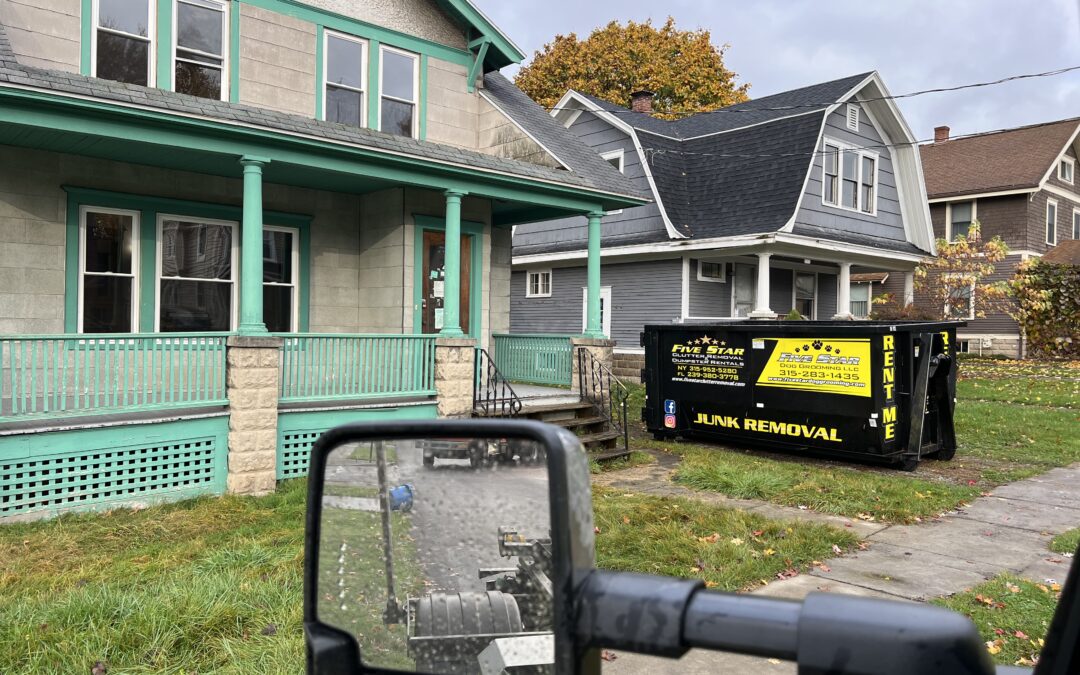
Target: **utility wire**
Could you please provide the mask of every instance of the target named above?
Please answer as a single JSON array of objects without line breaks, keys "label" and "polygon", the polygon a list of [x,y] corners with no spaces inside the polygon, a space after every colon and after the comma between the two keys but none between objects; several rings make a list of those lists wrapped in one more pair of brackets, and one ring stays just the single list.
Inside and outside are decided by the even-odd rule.
[{"label": "utility wire", "polygon": [[[1051,77],[1079,70],[1080,65],[1074,65],[1053,70],[1009,76],[995,80],[921,90],[888,96],[860,99],[861,102],[883,101],[904,99],[934,93],[950,92],[983,87],[994,86],[1018,80]],[[771,111],[785,111],[822,108],[842,103],[842,101],[830,101],[828,102],[797,104],[782,106],[752,107],[738,108],[738,104],[713,110],[679,111],[656,111],[657,113],[667,115],[688,116],[721,113],[747,113]],[[616,114],[639,114],[632,110],[621,107],[617,110],[605,110],[605,112]],[[545,109],[552,111],[569,111],[582,110],[578,108],[553,106]]]},{"label": "utility wire", "polygon": [[[747,159],[762,158],[777,158],[808,157],[846,151],[873,150],[880,150],[917,145],[933,142],[934,138],[906,142],[857,146],[834,146],[837,150],[817,150],[810,152],[776,153],[721,153],[697,152],[663,148],[642,147],[650,163],[653,157],[666,154],[723,158],[743,158]],[[974,137],[1016,130],[1016,128],[1004,128],[1000,129],[950,136],[948,142]],[[1032,129],[1059,124],[1062,120],[1026,125],[1022,129]]]}]

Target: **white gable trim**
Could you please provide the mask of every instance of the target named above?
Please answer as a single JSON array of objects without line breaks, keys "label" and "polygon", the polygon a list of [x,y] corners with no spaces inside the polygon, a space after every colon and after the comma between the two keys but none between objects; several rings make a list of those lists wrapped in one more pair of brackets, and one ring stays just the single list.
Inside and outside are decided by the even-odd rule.
[{"label": "white gable trim", "polygon": [[991,197],[997,197],[1024,194],[1031,194],[1037,192],[1039,188],[1025,188],[1023,189],[1008,190],[966,194],[934,198],[928,199],[928,203],[932,204],[959,201],[967,201]]},{"label": "white gable trim", "polygon": [[[1080,135],[1080,122],[1077,122],[1077,127],[1068,141],[1062,148],[1044,175],[1039,184],[1040,189],[1045,188],[1050,177],[1056,174],[1058,165],[1061,160],[1066,157],[1065,153],[1069,146],[1077,142],[1078,135]],[[1074,171],[1074,185],[1078,184]]]},{"label": "white gable trim", "polygon": [[670,239],[687,239],[688,237],[677,230],[671,221],[664,206],[640,141],[633,127],[598,106],[574,90],[568,90],[560,100],[551,112],[553,117],[558,117],[559,112],[567,108],[567,104],[571,101],[578,103],[582,107],[626,134],[631,138],[648,182],[653,196]]},{"label": "white gable trim", "polygon": [[553,152],[527,130],[502,108],[498,104],[489,94],[482,89],[478,89],[478,93],[504,117],[549,155],[557,161],[563,169],[573,172],[571,168],[564,162]]}]

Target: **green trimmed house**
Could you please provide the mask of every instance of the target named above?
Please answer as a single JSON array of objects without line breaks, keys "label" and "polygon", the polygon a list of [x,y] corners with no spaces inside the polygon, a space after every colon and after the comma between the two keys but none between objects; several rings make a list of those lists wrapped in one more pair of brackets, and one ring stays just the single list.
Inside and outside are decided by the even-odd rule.
[{"label": "green trimmed house", "polygon": [[[570,385],[571,335],[555,340],[509,335],[511,229],[521,223],[588,215],[593,226],[595,278],[590,277],[591,337],[600,336],[599,227],[601,213],[643,204],[650,198],[571,135],[497,71],[524,58],[519,49],[468,0],[0,0],[0,521],[209,493],[272,491],[276,480],[305,474],[309,447],[322,431],[343,421],[468,415],[505,406],[507,384],[496,364],[515,368],[515,380]],[[603,358],[606,342],[581,340]]]}]

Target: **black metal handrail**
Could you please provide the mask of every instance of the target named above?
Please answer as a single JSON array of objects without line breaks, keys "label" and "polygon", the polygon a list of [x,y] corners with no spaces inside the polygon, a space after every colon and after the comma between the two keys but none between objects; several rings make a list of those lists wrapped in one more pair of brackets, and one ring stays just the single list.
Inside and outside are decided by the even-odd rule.
[{"label": "black metal handrail", "polygon": [[485,416],[498,415],[508,417],[516,417],[521,411],[522,401],[510,384],[498,369],[491,355],[485,349],[477,347],[475,353],[474,383],[473,392],[473,409],[480,412]]},{"label": "black metal handrail", "polygon": [[629,429],[627,421],[627,403],[629,396],[629,391],[625,385],[615,377],[609,368],[590,351],[584,348],[577,348],[577,361],[580,396],[583,401],[591,403],[603,417],[607,418],[610,426],[623,437],[623,450],[629,450],[628,435]]}]

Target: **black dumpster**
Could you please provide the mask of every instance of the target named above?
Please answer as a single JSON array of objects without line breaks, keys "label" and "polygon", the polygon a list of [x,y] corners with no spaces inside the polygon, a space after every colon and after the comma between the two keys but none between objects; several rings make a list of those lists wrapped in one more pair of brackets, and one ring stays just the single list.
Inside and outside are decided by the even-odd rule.
[{"label": "black dumpster", "polygon": [[957,449],[953,424],[956,374],[955,331],[964,322],[784,321],[737,321],[695,324],[647,325],[640,339],[646,355],[642,376],[647,396],[641,417],[656,439],[683,437],[716,440],[736,444],[875,460],[913,470],[924,456],[950,460]]}]

